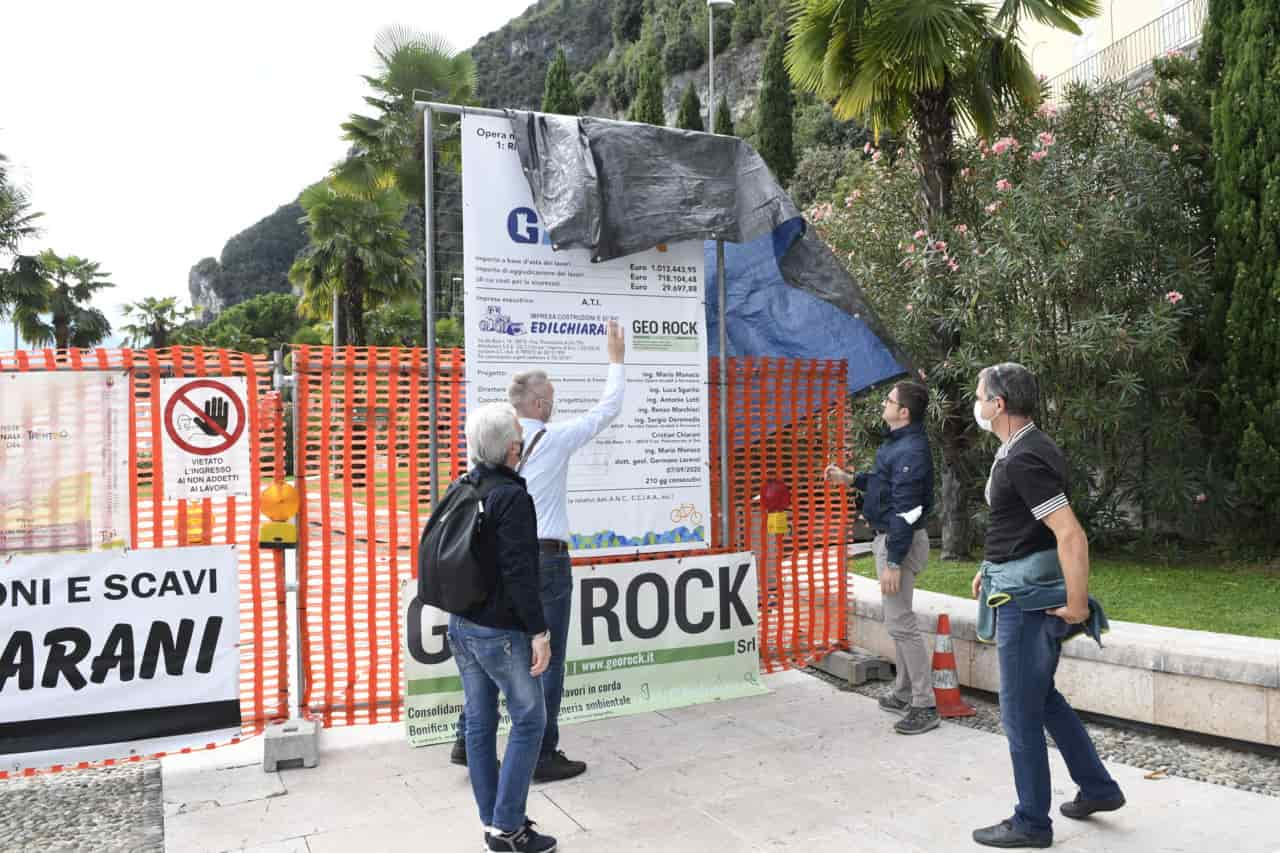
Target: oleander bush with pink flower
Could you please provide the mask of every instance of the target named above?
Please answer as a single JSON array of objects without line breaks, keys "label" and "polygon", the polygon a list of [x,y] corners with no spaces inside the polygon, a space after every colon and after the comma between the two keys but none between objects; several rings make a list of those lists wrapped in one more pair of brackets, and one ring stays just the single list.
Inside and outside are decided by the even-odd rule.
[{"label": "oleander bush with pink flower", "polygon": [[[956,379],[967,392],[960,400],[935,397],[933,422],[949,411],[968,412],[977,370],[991,363],[1017,360],[1036,372],[1042,383],[1043,410],[1036,420],[1062,444],[1072,468],[1072,504],[1098,542],[1136,532],[1206,534],[1230,508],[1213,497],[1225,493],[1205,461],[1207,442],[1194,417],[1194,401],[1206,381],[1194,347],[1209,308],[1208,256],[1194,166],[1169,145],[1136,132],[1140,101],[1117,88],[1073,91],[1066,104],[1007,114],[994,140],[959,139],[950,220],[926,221],[914,151],[908,146],[878,159],[873,148],[844,160],[846,167],[810,205],[809,221],[849,270],[934,389]],[[964,468],[968,504],[981,521],[981,489],[995,444],[974,426]],[[858,408],[869,429],[875,427],[878,398]],[[860,449],[869,455],[877,444],[870,432]],[[952,345],[942,350],[934,341],[950,337]],[[797,174],[810,173],[802,160]]]}]

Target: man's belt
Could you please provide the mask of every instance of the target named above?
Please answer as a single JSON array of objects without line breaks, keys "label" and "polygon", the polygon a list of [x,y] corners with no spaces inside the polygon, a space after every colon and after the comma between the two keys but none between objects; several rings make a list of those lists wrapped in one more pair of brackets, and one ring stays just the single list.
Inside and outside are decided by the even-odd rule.
[{"label": "man's belt", "polygon": [[540,554],[567,554],[569,550],[568,546],[564,541],[556,539],[539,539],[538,542]]}]

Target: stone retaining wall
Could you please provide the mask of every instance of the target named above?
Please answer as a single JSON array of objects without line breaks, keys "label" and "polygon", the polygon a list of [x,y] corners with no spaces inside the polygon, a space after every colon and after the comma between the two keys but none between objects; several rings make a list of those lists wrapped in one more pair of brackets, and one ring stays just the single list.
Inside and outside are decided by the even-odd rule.
[{"label": "stone retaining wall", "polygon": [[[1280,747],[1280,641],[1112,621],[1102,649],[1086,637],[1065,643],[1056,681],[1057,687],[1076,708],[1120,718]],[[995,693],[999,688],[996,648],[976,641],[976,601],[917,590],[914,608],[931,650],[938,613],[949,614],[960,683]],[[850,575],[850,644],[894,659],[894,645],[885,628],[878,581]]]}]

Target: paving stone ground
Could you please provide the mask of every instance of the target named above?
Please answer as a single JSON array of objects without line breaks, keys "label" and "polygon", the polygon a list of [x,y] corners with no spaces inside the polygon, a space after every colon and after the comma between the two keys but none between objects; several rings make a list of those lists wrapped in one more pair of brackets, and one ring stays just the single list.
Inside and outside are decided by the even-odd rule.
[{"label": "paving stone ground", "polygon": [[[893,717],[879,710],[874,701],[799,671],[767,677],[771,695],[566,726],[562,743],[571,755],[591,762],[589,774],[568,782],[533,786],[528,811],[541,829],[559,838],[562,851],[690,853],[829,849],[907,853],[978,850],[969,837],[972,828],[1007,817],[1014,801],[1004,739],[983,729],[948,723],[931,734],[907,738],[892,733]],[[327,853],[331,851],[477,851],[482,834],[465,772],[448,764],[448,746],[409,750],[399,725],[324,731],[319,768],[262,772],[259,740],[205,753],[165,758],[164,763],[165,850],[175,852],[240,850],[262,853]],[[1087,822],[1055,820],[1057,850],[1096,853],[1223,850],[1280,853],[1280,802],[1277,798],[1170,775],[1148,780],[1148,770],[1111,763],[1130,801],[1125,810]],[[1075,795],[1061,760],[1052,753],[1055,802]]]}]

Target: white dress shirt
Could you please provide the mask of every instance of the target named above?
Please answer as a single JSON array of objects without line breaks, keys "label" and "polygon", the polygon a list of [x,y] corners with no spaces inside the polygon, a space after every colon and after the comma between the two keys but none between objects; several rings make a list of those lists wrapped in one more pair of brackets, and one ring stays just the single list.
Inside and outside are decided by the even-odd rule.
[{"label": "white dress shirt", "polygon": [[568,543],[570,531],[567,508],[567,470],[572,455],[606,429],[621,412],[625,389],[625,365],[610,363],[604,392],[598,403],[587,412],[573,419],[548,423],[532,418],[520,418],[525,442],[531,443],[537,433],[545,428],[545,433],[534,448],[520,472],[534,501],[537,517],[537,534],[539,539],[554,539]]}]

